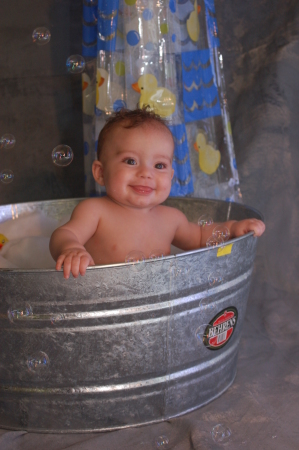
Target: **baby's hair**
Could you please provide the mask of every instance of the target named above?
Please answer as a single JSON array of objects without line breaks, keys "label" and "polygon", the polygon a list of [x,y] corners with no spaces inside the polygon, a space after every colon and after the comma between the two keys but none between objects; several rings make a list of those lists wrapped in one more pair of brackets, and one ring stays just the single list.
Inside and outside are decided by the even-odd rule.
[{"label": "baby's hair", "polygon": [[132,128],[136,128],[145,124],[156,124],[161,127],[165,128],[172,138],[172,134],[167,125],[167,122],[157,114],[152,111],[147,106],[140,109],[131,110],[124,108],[112,114],[107,121],[100,133],[99,132],[97,151],[97,157],[99,161],[103,146],[108,134],[116,127],[120,125],[124,128],[128,129]]}]

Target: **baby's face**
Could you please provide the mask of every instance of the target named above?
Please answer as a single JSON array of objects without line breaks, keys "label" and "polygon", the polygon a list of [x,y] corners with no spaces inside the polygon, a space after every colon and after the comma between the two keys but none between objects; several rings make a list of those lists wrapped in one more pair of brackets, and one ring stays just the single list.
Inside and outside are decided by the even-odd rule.
[{"label": "baby's face", "polygon": [[105,185],[107,194],[112,200],[124,206],[149,209],[163,202],[168,196],[170,192],[173,173],[172,165],[173,149],[174,145],[171,135],[161,127],[150,124],[146,124],[135,128],[127,129],[119,126],[111,133],[111,137],[106,140],[102,153],[101,161],[96,163],[101,164],[101,179],[95,179],[100,184]]}]

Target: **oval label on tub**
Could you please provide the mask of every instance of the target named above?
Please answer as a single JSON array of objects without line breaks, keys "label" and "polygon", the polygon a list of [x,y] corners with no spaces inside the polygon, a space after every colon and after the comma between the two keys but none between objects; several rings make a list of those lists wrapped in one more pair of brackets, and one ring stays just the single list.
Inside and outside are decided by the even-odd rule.
[{"label": "oval label on tub", "polygon": [[204,345],[208,348],[212,350],[217,350],[225,346],[233,335],[237,322],[238,317],[238,313],[236,307],[228,307],[216,315],[210,322],[207,326],[204,333],[203,339]]}]

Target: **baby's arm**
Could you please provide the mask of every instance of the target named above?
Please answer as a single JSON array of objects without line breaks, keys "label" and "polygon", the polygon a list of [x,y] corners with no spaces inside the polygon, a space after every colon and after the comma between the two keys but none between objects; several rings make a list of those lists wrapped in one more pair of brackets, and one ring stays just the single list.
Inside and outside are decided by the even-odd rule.
[{"label": "baby's arm", "polygon": [[56,261],[56,269],[60,270],[63,265],[64,276],[67,280],[71,272],[75,278],[80,274],[84,275],[88,266],[94,264],[93,258],[85,249],[84,244],[92,237],[96,230],[99,222],[99,214],[95,214],[99,207],[95,202],[99,199],[90,199],[80,203],[74,210],[69,222],[55,230],[50,239],[50,251],[52,256]]},{"label": "baby's arm", "polygon": [[194,223],[189,222],[184,214],[177,210],[176,209],[174,220],[176,222],[177,226],[172,244],[186,251],[198,248],[205,247],[208,239],[212,234],[214,229],[217,225],[221,225],[225,227],[229,230],[230,238],[239,237],[253,231],[255,236],[261,236],[265,229],[265,224],[261,221],[257,219],[247,219],[239,221],[233,221],[235,220],[220,223],[216,223],[207,226],[201,227]]}]

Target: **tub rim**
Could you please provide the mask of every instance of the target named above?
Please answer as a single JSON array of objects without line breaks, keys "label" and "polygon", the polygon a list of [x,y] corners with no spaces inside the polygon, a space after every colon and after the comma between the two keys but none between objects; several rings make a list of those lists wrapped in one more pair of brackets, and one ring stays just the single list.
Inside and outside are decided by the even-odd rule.
[{"label": "tub rim", "polygon": [[[253,237],[254,233],[250,232],[242,236],[231,239],[223,244],[219,244],[213,247],[205,247],[187,251],[181,251],[180,253],[163,257],[163,260],[171,260],[185,256],[191,255],[221,248],[239,241]],[[168,197],[167,201],[177,200],[184,201],[203,200],[211,203],[233,204],[240,208],[249,210],[260,216],[260,219],[264,221],[264,215],[257,209],[244,204],[238,203],[237,202],[197,197]],[[28,202],[11,203],[0,205],[0,211],[2,207],[12,206],[12,208],[16,205],[24,205],[33,206],[40,203],[44,204],[56,202],[82,201],[90,197],[76,197],[74,198],[69,198],[46,200],[40,200]],[[0,268],[0,273],[6,272],[21,273],[36,273],[57,272],[63,272],[63,268],[59,271],[54,268],[23,268]],[[87,271],[131,266],[135,264],[132,262],[128,263],[125,262],[121,263],[117,263],[91,266],[87,267]],[[157,260],[145,259],[144,264],[154,264],[161,261]]]}]

